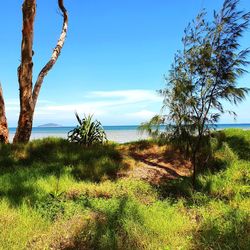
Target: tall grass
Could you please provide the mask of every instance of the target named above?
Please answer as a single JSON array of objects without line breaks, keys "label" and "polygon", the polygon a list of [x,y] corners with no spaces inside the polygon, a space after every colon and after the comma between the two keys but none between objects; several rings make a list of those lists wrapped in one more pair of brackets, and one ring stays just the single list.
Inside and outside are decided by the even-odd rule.
[{"label": "tall grass", "polygon": [[[119,178],[119,171],[126,171],[127,164],[123,161],[125,157],[119,145],[111,144],[88,148],[70,144],[64,140],[51,138],[33,141],[27,145],[12,145],[0,146],[0,249],[179,249],[250,249],[249,235],[250,231],[250,175],[249,171],[250,163],[248,156],[250,144],[250,131],[234,130],[226,130],[215,136],[214,151],[216,168],[211,171],[207,171],[199,176],[199,189],[195,193],[192,189],[189,178],[173,180],[161,187],[154,187],[145,182],[128,178]],[[139,148],[140,144],[136,143],[131,145]]]}]

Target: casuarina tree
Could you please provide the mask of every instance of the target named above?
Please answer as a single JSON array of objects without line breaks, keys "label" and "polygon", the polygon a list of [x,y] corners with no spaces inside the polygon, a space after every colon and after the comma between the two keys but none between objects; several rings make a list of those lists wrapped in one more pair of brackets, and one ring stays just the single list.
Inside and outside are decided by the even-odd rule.
[{"label": "casuarina tree", "polygon": [[233,104],[238,104],[244,99],[248,91],[248,88],[238,86],[238,80],[246,71],[246,66],[250,63],[247,59],[250,51],[248,48],[242,50],[239,41],[243,34],[249,26],[250,12],[241,11],[237,9],[239,0],[225,0],[220,12],[214,12],[213,21],[206,21],[206,12],[202,11],[193,22],[189,24],[185,31],[185,35],[183,39],[183,49],[177,53],[168,77],[166,87],[159,92],[164,97],[163,114],[163,119],[167,126],[167,135],[174,143],[178,143],[181,148],[189,152],[190,158],[193,164],[193,183],[195,186],[197,168],[202,166],[204,162],[202,157],[200,157],[204,149],[208,145],[211,130],[219,120],[221,114],[228,112],[235,115],[233,111],[229,110],[225,110],[224,103],[227,101]]}]

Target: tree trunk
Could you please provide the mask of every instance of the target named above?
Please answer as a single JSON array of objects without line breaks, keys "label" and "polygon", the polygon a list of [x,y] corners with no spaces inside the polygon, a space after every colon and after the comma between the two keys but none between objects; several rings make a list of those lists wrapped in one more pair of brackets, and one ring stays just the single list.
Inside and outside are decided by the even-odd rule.
[{"label": "tree trunk", "polygon": [[198,140],[195,146],[192,150],[192,157],[193,171],[192,182],[194,190],[198,189],[197,188],[197,180],[196,182],[197,176],[197,169],[199,166],[199,165],[197,161],[197,154],[199,154],[199,153],[201,149],[200,149],[202,138],[202,133],[199,133],[198,138],[195,139],[199,139]]},{"label": "tree trunk", "polygon": [[34,53],[33,49],[34,27],[34,23],[36,11],[36,0],[24,0],[22,11],[23,11],[23,22],[21,56],[21,63],[18,69],[18,76],[20,91],[20,113],[19,117],[18,126],[13,142],[16,143],[27,143],[29,140],[31,135],[32,129],[34,112],[38,97],[43,81],[45,77],[52,68],[56,62],[59,56],[65,41],[68,27],[68,17],[67,12],[64,6],[63,0],[58,0],[58,5],[60,9],[63,14],[64,21],[63,22],[63,26],[59,40],[48,63],[44,66],[40,73],[33,89],[32,77],[33,73],[33,62],[32,58]]},{"label": "tree trunk", "polygon": [[25,0],[22,7],[23,17],[22,41],[21,50],[21,63],[18,69],[18,76],[20,96],[20,113],[19,117],[18,126],[13,142],[16,143],[24,143],[28,142],[31,134],[32,128],[34,108],[32,97],[32,86],[33,64],[33,59],[32,61],[33,53],[34,25],[35,16],[36,12],[36,0]]},{"label": "tree trunk", "polygon": [[7,120],[5,113],[5,105],[3,95],[1,84],[0,82],[0,143],[6,143],[6,145],[9,141],[9,133],[8,129]]},{"label": "tree trunk", "polygon": [[195,191],[197,186],[196,185],[196,174],[197,176],[196,172],[197,168],[197,164],[196,153],[194,153],[192,159],[193,168],[192,183],[194,189]]}]

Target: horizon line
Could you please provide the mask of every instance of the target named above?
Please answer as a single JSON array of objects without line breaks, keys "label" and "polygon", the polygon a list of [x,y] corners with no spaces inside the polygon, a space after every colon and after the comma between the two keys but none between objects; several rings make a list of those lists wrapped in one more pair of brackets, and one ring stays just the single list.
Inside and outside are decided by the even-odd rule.
[{"label": "horizon line", "polygon": [[[42,125],[38,125],[36,126],[31,127],[34,128],[64,128],[73,127],[76,125],[65,125],[51,126],[47,126],[47,127]],[[131,124],[129,125],[103,125],[103,127],[123,127],[127,126],[132,127],[137,127],[141,125],[142,124]],[[217,123],[214,125],[250,125],[250,121],[249,123]],[[9,127],[9,129],[15,129],[18,127]],[[165,125],[160,125],[163,126]]]}]

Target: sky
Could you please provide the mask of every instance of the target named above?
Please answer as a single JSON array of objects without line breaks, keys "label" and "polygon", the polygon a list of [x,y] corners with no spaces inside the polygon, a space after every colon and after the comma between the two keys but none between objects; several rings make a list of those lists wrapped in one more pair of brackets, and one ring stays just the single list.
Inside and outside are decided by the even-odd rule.
[{"label": "sky", "polygon": [[[170,68],[175,52],[182,47],[181,40],[183,32],[189,21],[193,19],[202,8],[206,8],[210,16],[214,9],[220,8],[223,2],[222,0],[95,0],[88,1],[79,0],[64,0],[69,16],[69,29],[65,45],[56,65],[45,79],[37,105],[34,120],[34,126],[46,123],[55,123],[66,126],[70,126],[76,123],[74,115],[75,110],[81,115],[91,113],[105,125],[135,125],[148,120],[160,111],[162,104],[162,98],[157,95],[156,91],[164,87],[164,77]],[[0,21],[1,25],[0,40],[0,78],[4,92],[8,122],[10,127],[16,127],[19,111],[19,96],[17,76],[17,68],[20,63],[20,55],[22,20],[22,14],[21,10],[22,0],[1,1],[1,10]],[[34,82],[41,69],[50,57],[61,31],[62,19],[57,6],[57,0],[37,0],[37,13],[35,25],[34,56]],[[223,116],[219,123],[250,123],[250,95],[244,102],[234,109],[238,115],[237,120],[227,115]],[[247,31],[241,41],[243,47],[250,47],[250,31]],[[250,75],[246,75],[238,81],[240,85],[250,87]],[[250,7],[250,0],[240,0],[240,8],[249,11]],[[231,108],[227,103],[226,108]]]}]

